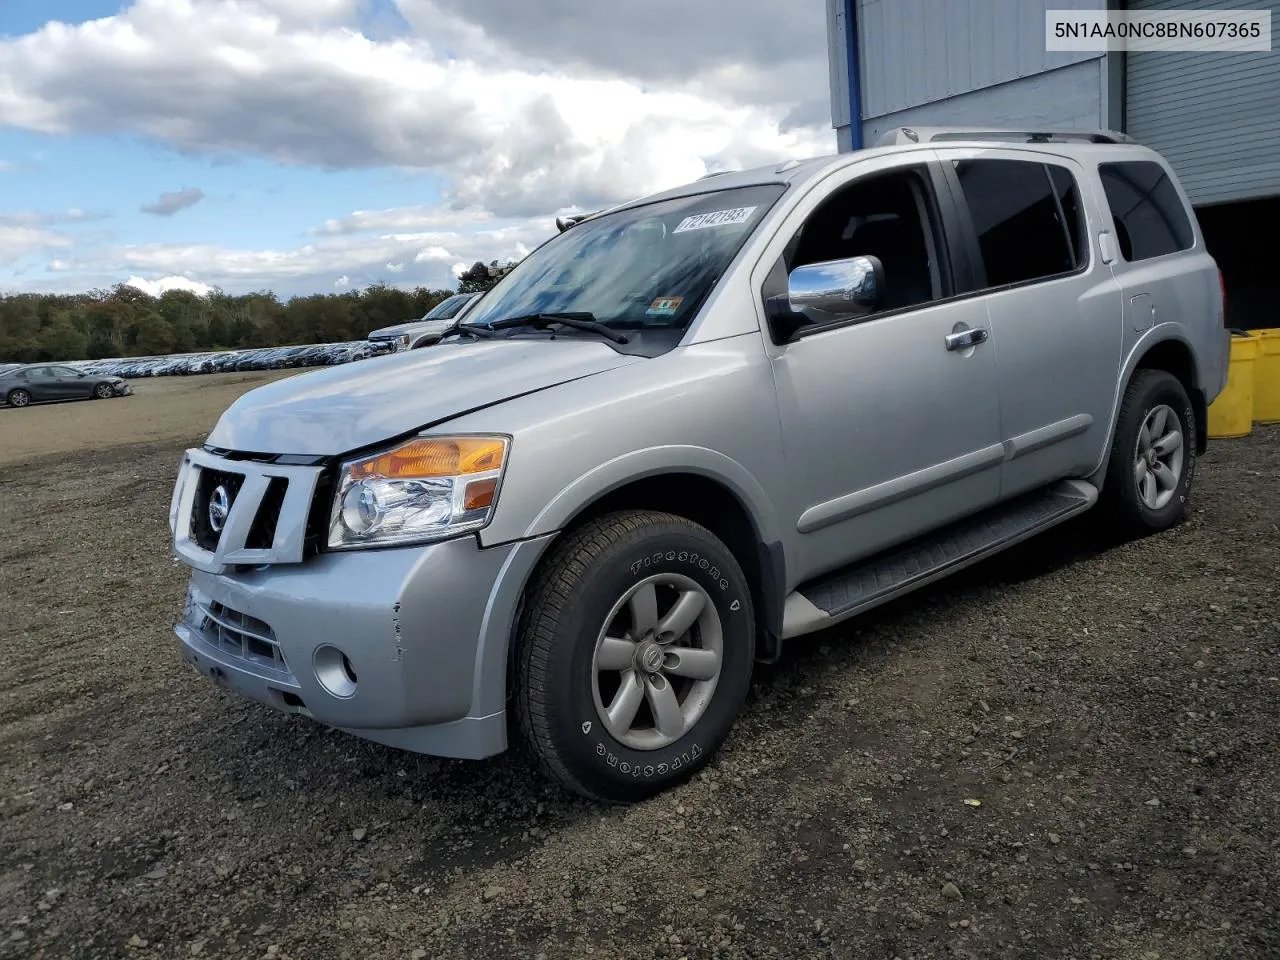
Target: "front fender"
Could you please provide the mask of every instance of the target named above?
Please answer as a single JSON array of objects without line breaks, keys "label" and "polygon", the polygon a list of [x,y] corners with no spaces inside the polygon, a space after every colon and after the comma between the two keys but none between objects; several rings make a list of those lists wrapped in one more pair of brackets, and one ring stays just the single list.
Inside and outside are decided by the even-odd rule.
[{"label": "front fender", "polygon": [[722,484],[736,495],[753,520],[758,537],[765,542],[784,541],[773,504],[762,486],[748,470],[730,457],[709,448],[691,445],[668,445],[634,451],[615,457],[571,481],[541,509],[522,533],[522,539],[534,538],[560,530],[585,508],[600,498],[632,482],[664,474],[692,473]]}]

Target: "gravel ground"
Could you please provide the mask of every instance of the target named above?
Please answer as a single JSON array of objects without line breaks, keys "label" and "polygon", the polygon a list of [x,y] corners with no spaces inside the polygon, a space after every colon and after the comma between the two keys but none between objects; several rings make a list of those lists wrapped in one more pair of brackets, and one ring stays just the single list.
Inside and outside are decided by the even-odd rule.
[{"label": "gravel ground", "polygon": [[[781,665],[760,669],[744,717],[718,761],[689,785],[629,809],[598,808],[550,789],[511,755],[480,763],[433,760],[378,747],[222,694],[179,662],[170,628],[183,599],[184,571],[168,554],[166,508],[182,444],[123,445],[0,467],[0,756],[0,957],[552,958],[1117,958],[1149,960],[1280,957],[1280,529],[1280,428],[1263,427],[1246,439],[1216,442],[1201,463],[1190,520],[1163,536],[1116,547],[1079,522],[838,630],[790,644]],[[194,441],[218,411],[188,400],[188,439]],[[104,404],[77,405],[90,437]],[[118,405],[168,404],[141,395]]]},{"label": "gravel ground", "polygon": [[130,381],[135,395],[106,401],[73,401],[35,404],[19,410],[0,403],[0,465],[19,463],[54,454],[163,441],[185,442],[200,438],[211,430],[221,412],[245,391],[276,379],[299,374],[300,370],[260,371],[181,377],[139,378]]}]

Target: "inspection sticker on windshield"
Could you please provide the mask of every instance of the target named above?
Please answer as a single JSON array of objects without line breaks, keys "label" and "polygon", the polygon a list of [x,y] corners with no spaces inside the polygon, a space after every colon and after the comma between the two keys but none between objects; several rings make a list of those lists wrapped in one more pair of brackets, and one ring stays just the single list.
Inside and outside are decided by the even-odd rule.
[{"label": "inspection sticker on windshield", "polygon": [[670,316],[676,314],[683,300],[683,296],[675,296],[673,297],[660,297],[655,299],[646,311],[646,316]]},{"label": "inspection sticker on windshield", "polygon": [[674,230],[674,234],[715,227],[744,224],[758,207],[750,206],[703,213],[685,218]]}]

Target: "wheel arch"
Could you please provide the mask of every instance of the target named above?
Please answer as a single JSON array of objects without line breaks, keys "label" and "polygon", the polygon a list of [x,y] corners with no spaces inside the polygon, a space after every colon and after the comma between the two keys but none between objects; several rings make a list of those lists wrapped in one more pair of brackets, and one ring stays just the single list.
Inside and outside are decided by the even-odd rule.
[{"label": "wheel arch", "polygon": [[769,531],[738,486],[711,471],[682,467],[629,473],[629,479],[593,484],[593,495],[578,500],[577,508],[559,518],[556,533],[544,547],[523,589],[521,605],[514,618],[508,652],[507,690],[513,689],[518,622],[523,614],[523,595],[553,552],[554,545],[563,535],[600,516],[623,511],[646,510],[675,514],[705,527],[722,541],[738,561],[751,589],[756,611],[757,630],[756,659],[771,663],[780,655],[786,564],[782,543],[769,539]]},{"label": "wheel arch", "polygon": [[1177,378],[1188,394],[1196,422],[1196,454],[1203,454],[1207,448],[1207,406],[1204,392],[1200,385],[1199,370],[1190,341],[1177,330],[1161,330],[1157,326],[1135,344],[1120,375],[1112,407],[1106,442],[1101,461],[1088,479],[1101,489],[1108,467],[1124,394],[1133,378],[1139,370],[1163,370]]}]

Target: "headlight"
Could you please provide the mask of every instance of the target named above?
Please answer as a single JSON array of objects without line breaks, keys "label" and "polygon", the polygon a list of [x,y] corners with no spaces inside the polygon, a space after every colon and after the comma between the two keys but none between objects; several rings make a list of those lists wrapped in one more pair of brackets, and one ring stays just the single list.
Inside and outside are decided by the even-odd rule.
[{"label": "headlight", "polygon": [[330,549],[347,549],[373,545],[393,545],[444,539],[481,528],[488,523],[494,508],[509,442],[506,437],[482,436],[418,437],[393,449],[343,464],[331,514],[328,542]]}]

